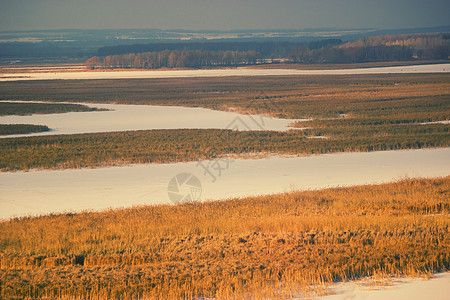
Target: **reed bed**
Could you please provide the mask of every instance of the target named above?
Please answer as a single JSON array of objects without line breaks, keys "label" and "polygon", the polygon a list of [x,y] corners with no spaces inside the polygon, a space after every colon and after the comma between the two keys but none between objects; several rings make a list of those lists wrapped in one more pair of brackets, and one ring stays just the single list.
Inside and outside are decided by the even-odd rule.
[{"label": "reed bed", "polygon": [[172,205],[146,206],[99,212],[70,213],[13,219],[0,222],[0,289],[2,297],[39,298],[118,299],[195,299],[204,298],[233,299],[286,298],[324,292],[321,287],[332,282],[355,279],[368,276],[378,277],[407,275],[416,276],[448,270],[450,266],[449,199],[450,177],[433,179],[407,179],[393,183],[297,192],[222,201]]}]

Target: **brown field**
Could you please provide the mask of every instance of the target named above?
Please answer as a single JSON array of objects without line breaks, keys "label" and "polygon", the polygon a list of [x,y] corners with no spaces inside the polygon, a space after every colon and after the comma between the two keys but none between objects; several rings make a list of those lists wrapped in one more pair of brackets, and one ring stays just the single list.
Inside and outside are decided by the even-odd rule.
[{"label": "brown field", "polygon": [[432,274],[450,269],[450,199],[449,195],[450,177],[439,179],[406,180],[387,184],[297,192],[216,202],[197,203],[174,206],[168,205],[140,207],[99,212],[71,213],[9,220],[0,223],[0,292],[2,297],[35,298],[112,298],[121,299],[154,298],[166,299],[177,298],[286,298],[316,292],[327,292],[320,286],[335,281],[346,280],[369,276]]}]

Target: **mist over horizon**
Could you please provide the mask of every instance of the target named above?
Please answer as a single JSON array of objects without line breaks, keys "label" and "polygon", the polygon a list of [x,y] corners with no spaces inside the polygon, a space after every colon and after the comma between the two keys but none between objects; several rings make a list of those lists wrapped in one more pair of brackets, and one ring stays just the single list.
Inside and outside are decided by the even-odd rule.
[{"label": "mist over horizon", "polygon": [[352,0],[334,1],[330,0],[310,1],[305,0],[299,1],[288,0],[278,1],[265,0],[261,1],[253,0],[242,2],[236,0],[228,1],[214,1],[196,0],[187,1],[175,0],[162,2],[154,0],[108,1],[98,0],[94,1],[44,0],[39,1],[25,0],[21,1],[0,0],[0,30],[52,30],[75,29],[152,29],[172,30],[181,29],[196,31],[212,30],[216,31],[292,29],[332,28],[353,29],[367,28],[388,29],[430,27],[449,25],[448,18],[448,1],[438,0],[424,1],[412,0],[386,1]]}]

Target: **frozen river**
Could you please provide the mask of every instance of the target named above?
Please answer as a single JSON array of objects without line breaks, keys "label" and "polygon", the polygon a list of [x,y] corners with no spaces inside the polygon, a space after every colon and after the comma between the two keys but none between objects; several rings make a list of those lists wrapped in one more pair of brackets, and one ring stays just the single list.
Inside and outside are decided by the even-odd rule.
[{"label": "frozen river", "polygon": [[57,212],[72,211],[93,210],[151,204],[173,203],[173,198],[169,198],[168,185],[172,178],[181,173],[187,173],[198,179],[201,185],[179,182],[179,195],[184,196],[195,192],[194,198],[199,201],[225,199],[231,197],[238,197],[286,192],[296,189],[314,189],[339,186],[387,182],[408,177],[437,177],[450,175],[450,148],[437,149],[334,154],[304,157],[275,157],[260,159],[244,159],[166,164],[153,164],[91,169],[52,171],[39,171],[8,173],[0,173],[0,218]]},{"label": "frozen river", "polygon": [[219,77],[242,76],[279,76],[302,75],[351,75],[374,74],[433,73],[450,73],[450,64],[431,64],[429,65],[416,65],[408,66],[386,67],[348,69],[322,70],[306,70],[284,69],[265,69],[237,68],[223,69],[201,70],[154,70],[132,71],[86,71],[43,73],[38,72],[22,73],[0,74],[0,81],[37,80],[52,80],[59,79],[63,80],[78,79],[133,79],[156,78],[178,78],[201,77]]},{"label": "frozen river", "polygon": [[28,124],[45,125],[52,129],[52,131],[39,133],[9,136],[2,136],[3,138],[8,137],[36,136],[41,135],[69,134],[139,130],[166,129],[177,129],[181,128],[194,129],[221,129],[252,130],[266,130],[283,131],[289,129],[289,124],[300,120],[271,118],[257,115],[243,115],[232,112],[217,111],[203,108],[191,108],[175,106],[126,105],[108,104],[99,104],[79,103],[91,107],[109,109],[109,111],[75,112],[56,114],[37,114],[26,116],[0,116],[0,124]]}]

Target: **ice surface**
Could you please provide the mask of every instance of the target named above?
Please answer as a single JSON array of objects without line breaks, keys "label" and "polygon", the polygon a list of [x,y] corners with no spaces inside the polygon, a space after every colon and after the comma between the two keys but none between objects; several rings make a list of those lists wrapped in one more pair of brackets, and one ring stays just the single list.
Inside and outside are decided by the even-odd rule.
[{"label": "ice surface", "polygon": [[127,79],[150,78],[178,78],[201,77],[218,77],[241,76],[277,76],[300,75],[347,75],[370,74],[381,74],[422,73],[446,73],[450,72],[450,64],[431,64],[429,65],[417,65],[407,66],[368,68],[350,69],[318,70],[273,69],[263,69],[239,68],[203,70],[153,70],[131,71],[94,71],[72,72],[34,73],[14,73],[8,74],[6,73],[0,74],[0,81],[37,80],[54,80],[59,79],[63,80],[76,79]]},{"label": "ice surface", "polygon": [[[192,129],[197,128],[206,129],[210,128],[217,129],[234,129],[243,131],[252,130],[261,130],[284,131],[289,129],[289,124],[303,120],[285,119],[280,119],[255,115],[244,115],[233,112],[218,111],[202,108],[192,108],[176,106],[125,105],[78,103],[92,107],[110,109],[108,111],[74,112],[55,114],[37,114],[26,116],[0,116],[0,124],[31,124],[48,126],[53,131],[29,134],[2,136],[4,138],[10,137],[39,136],[61,134],[108,132],[134,130],[171,129],[187,128]],[[7,101],[11,102],[21,102],[19,101]]]},{"label": "ice surface", "polygon": [[450,148],[437,149],[333,154],[304,157],[272,157],[260,159],[240,159],[167,164],[152,164],[117,167],[55,171],[50,170],[12,173],[0,173],[0,218],[56,212],[106,209],[110,207],[130,207],[136,205],[170,203],[167,190],[169,181],[178,174],[185,172],[193,174],[200,180],[202,187],[201,201],[227,199],[225,198],[288,192],[294,189],[314,189],[338,186],[387,182],[408,177],[436,177],[449,175],[450,157]]}]

